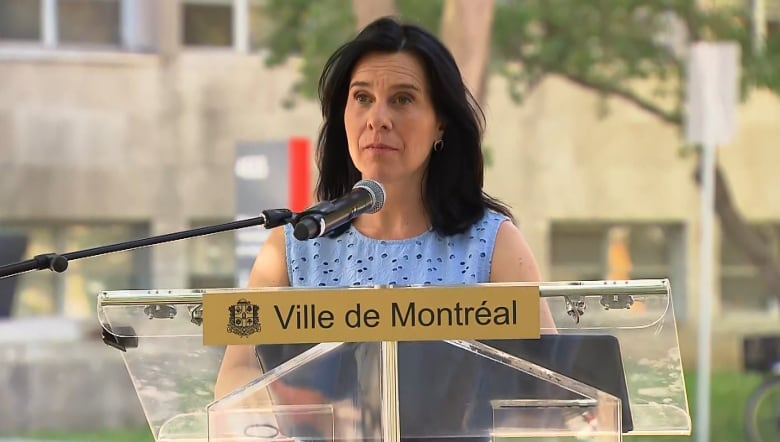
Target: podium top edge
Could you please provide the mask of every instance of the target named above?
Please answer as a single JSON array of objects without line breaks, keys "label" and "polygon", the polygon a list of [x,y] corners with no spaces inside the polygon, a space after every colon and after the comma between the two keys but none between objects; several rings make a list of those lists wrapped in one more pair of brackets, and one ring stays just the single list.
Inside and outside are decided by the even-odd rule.
[{"label": "podium top edge", "polygon": [[670,294],[669,279],[644,279],[638,280],[567,281],[549,282],[529,282],[485,283],[466,286],[461,285],[443,286],[392,286],[303,288],[283,287],[249,288],[199,289],[122,290],[100,292],[98,296],[99,306],[116,306],[145,305],[159,303],[175,305],[188,304],[202,304],[204,295],[208,293],[234,293],[258,291],[321,290],[345,289],[354,290],[365,290],[411,288],[419,289],[438,288],[457,289],[467,287],[480,287],[484,288],[513,286],[522,287],[539,287],[540,297],[560,297],[628,295],[662,296]]}]

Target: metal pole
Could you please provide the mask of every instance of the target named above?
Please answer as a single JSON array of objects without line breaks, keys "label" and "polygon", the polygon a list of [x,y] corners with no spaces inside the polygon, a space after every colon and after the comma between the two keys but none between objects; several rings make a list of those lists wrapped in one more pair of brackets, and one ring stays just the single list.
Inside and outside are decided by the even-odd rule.
[{"label": "metal pole", "polygon": [[[696,404],[697,410],[697,419],[696,439],[700,442],[710,442],[710,397],[711,375],[711,343],[713,282],[714,228],[715,174],[715,147],[712,134],[712,128],[708,127],[711,123],[711,118],[703,118],[705,140],[702,144],[701,160],[700,229],[699,310],[698,348]],[[711,101],[709,97],[705,97],[705,101]]]}]

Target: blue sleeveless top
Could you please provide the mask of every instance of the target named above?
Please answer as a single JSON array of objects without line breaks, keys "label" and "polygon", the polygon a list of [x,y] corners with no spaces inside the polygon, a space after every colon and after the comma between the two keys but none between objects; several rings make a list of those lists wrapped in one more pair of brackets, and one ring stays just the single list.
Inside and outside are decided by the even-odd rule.
[{"label": "blue sleeveless top", "polygon": [[[352,226],[337,238],[318,238],[306,241],[294,239],[292,225],[284,225],[288,274],[290,286],[307,288],[388,285],[457,285],[489,282],[492,256],[499,227],[509,217],[488,209],[482,218],[463,233],[444,237],[431,230],[413,238],[398,240],[377,240],[365,236]],[[429,433],[438,427],[447,428],[468,416],[489,420],[491,415],[477,416],[457,406],[473,406],[477,389],[484,388],[485,382],[473,360],[465,360],[465,352],[443,342],[404,342],[399,344],[399,378],[403,379],[399,388],[403,432],[407,434],[418,432]],[[349,351],[313,362],[317,366],[292,372],[285,376],[285,383],[317,392],[333,400],[360,393],[353,390],[359,365],[367,363],[348,356]],[[256,348],[257,355],[266,370],[294,357],[316,344],[265,344]],[[441,399],[455,408],[447,411],[441,408]]]},{"label": "blue sleeveless top", "polygon": [[398,240],[377,240],[365,236],[352,226],[338,238],[318,238],[306,241],[294,239],[292,225],[284,225],[289,284],[294,287],[336,287],[386,285],[445,285],[481,283],[489,281],[493,250],[498,229],[501,223],[509,218],[504,215],[487,209],[482,218],[466,232],[451,236],[442,236],[431,230],[413,238]]}]

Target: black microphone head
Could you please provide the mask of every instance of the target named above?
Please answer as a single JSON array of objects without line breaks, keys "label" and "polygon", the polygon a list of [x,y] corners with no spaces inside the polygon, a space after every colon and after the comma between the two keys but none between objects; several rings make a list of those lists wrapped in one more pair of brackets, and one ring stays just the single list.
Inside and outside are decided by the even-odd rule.
[{"label": "black microphone head", "polygon": [[321,227],[315,220],[310,217],[304,217],[299,221],[298,221],[294,228],[294,237],[299,240],[303,241],[317,237],[320,231]]},{"label": "black microphone head", "polygon": [[382,209],[385,201],[385,191],[383,187],[379,182],[372,180],[359,180],[353,187],[353,189],[361,188],[367,190],[371,196],[372,203],[371,207],[364,212],[366,213],[375,213]]}]

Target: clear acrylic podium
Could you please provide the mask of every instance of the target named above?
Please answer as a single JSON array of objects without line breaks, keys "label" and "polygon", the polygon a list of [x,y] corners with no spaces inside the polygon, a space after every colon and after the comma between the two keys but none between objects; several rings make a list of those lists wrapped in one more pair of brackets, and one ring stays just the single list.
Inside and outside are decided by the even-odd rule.
[{"label": "clear acrylic podium", "polygon": [[[208,292],[253,292],[247,289],[122,291],[104,292],[98,296],[98,312],[107,344],[119,348],[156,441],[370,440],[492,440],[517,439],[540,441],[619,441],[626,435],[689,435],[691,428],[670,288],[667,280],[549,282],[539,284],[539,293],[554,314],[557,331],[541,330],[541,339],[384,342],[336,342],[258,346],[256,353],[265,373],[222,397],[214,398],[214,386],[225,347],[202,345],[202,299]],[[281,297],[294,288],[272,289]]]}]

